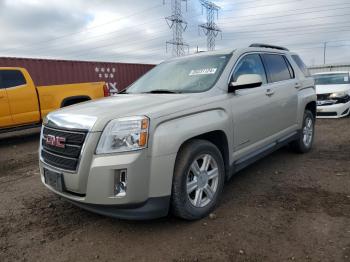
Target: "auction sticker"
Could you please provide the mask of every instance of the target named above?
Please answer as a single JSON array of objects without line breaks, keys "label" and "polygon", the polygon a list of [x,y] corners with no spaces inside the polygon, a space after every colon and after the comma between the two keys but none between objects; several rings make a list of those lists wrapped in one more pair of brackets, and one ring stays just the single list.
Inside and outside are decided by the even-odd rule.
[{"label": "auction sticker", "polygon": [[215,74],[215,73],[217,69],[218,68],[204,68],[206,69],[201,69],[191,70],[189,74],[189,76],[202,75],[204,75]]}]

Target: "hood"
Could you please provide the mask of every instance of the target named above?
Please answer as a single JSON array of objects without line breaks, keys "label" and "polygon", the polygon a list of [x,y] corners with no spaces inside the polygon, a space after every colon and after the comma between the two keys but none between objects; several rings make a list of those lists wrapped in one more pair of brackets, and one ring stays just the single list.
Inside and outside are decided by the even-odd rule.
[{"label": "hood", "polygon": [[110,97],[83,103],[60,109],[49,114],[45,119],[45,123],[55,127],[78,129],[84,129],[92,131],[102,131],[106,123],[112,119],[120,117],[145,115],[151,117],[159,117],[168,113],[170,108],[172,113],[183,109],[187,106],[188,107],[193,106],[194,101],[198,101],[197,95],[193,94],[121,94]]},{"label": "hood", "polygon": [[316,85],[316,93],[319,94],[323,94],[339,92],[350,92],[350,84],[338,84],[334,85]]}]

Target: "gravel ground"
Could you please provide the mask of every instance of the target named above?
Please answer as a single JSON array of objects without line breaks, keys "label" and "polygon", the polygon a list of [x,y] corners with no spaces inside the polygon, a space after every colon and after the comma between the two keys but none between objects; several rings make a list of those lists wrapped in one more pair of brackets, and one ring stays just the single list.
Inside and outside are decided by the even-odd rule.
[{"label": "gravel ground", "polygon": [[196,261],[350,261],[350,118],[338,120],[318,120],[315,146],[311,153],[304,155],[294,154],[286,148],[280,150],[242,171],[226,185],[220,205],[213,216],[194,222],[186,222],[171,216],[153,221],[134,222],[111,219],[84,211],[61,200],[45,188],[40,182],[37,161],[38,141],[39,135],[38,130],[34,130],[0,136],[0,261]]}]

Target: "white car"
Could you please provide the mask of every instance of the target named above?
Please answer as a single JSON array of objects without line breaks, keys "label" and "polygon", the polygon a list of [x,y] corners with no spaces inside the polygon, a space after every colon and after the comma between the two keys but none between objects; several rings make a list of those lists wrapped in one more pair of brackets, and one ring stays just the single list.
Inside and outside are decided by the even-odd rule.
[{"label": "white car", "polygon": [[317,118],[338,118],[348,116],[350,112],[350,77],[349,72],[344,71],[342,72],[328,72],[318,73],[313,76],[315,80],[316,89],[317,97]]}]

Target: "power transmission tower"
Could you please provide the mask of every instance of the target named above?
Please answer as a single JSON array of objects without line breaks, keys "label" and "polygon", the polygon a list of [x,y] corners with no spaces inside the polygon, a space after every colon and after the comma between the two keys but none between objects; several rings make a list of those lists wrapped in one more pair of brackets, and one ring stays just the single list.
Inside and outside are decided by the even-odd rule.
[{"label": "power transmission tower", "polygon": [[172,55],[175,56],[181,56],[185,55],[185,47],[189,50],[189,45],[183,41],[183,38],[182,33],[186,30],[187,26],[187,23],[182,16],[182,3],[185,2],[186,4],[186,10],[187,8],[187,0],[171,0],[171,3],[172,15],[165,18],[168,25],[172,30],[173,34],[173,39],[168,41],[166,41],[166,48],[167,50],[169,44],[173,46],[172,49]]},{"label": "power transmission tower", "polygon": [[203,13],[203,8],[206,8],[207,22],[204,24],[199,25],[199,27],[203,29],[204,33],[207,37],[207,47],[208,51],[215,50],[215,40],[217,36],[221,31],[214,21],[214,18],[215,12],[218,20],[218,11],[220,7],[213,3],[209,1],[205,0],[199,0],[202,6],[202,11]]}]

